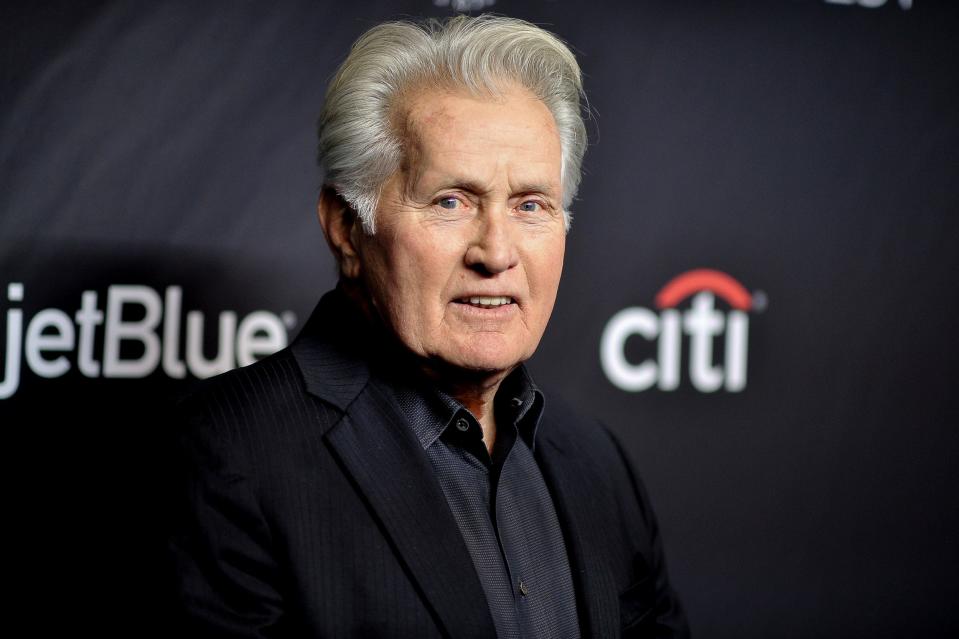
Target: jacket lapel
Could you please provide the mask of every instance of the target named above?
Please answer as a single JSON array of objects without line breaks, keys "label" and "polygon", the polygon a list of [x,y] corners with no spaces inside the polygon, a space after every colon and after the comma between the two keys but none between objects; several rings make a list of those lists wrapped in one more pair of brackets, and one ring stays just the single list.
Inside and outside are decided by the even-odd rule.
[{"label": "jacket lapel", "polygon": [[495,638],[495,629],[482,586],[473,566],[471,557],[426,454],[395,406],[370,382],[370,374],[361,349],[368,346],[369,336],[362,334],[363,321],[352,312],[338,290],[325,295],[291,348],[303,374],[307,391],[339,409],[344,415],[324,436],[372,510],[393,546],[448,636],[459,638]]},{"label": "jacket lapel", "polygon": [[327,438],[379,519],[401,558],[435,612],[450,637],[495,637],[495,630],[482,587],[467,549],[428,459],[412,431],[401,419],[395,408],[372,387],[368,386],[352,405],[347,416],[327,434]]},{"label": "jacket lapel", "polygon": [[563,530],[575,585],[583,637],[598,638],[619,637],[619,604],[617,588],[603,551],[607,543],[604,533],[605,519],[601,512],[597,512],[595,495],[591,491],[597,483],[589,480],[595,471],[576,453],[575,442],[568,437],[568,431],[555,422],[548,422],[545,413],[537,437],[536,457],[554,501],[554,505]]}]

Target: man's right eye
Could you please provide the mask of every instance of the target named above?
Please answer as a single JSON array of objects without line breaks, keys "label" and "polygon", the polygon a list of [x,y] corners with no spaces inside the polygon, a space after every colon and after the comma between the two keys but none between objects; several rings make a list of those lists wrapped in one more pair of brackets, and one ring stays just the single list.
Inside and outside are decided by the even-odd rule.
[{"label": "man's right eye", "polygon": [[438,201],[439,206],[445,209],[452,210],[457,208],[459,204],[459,200],[454,197],[444,197]]}]

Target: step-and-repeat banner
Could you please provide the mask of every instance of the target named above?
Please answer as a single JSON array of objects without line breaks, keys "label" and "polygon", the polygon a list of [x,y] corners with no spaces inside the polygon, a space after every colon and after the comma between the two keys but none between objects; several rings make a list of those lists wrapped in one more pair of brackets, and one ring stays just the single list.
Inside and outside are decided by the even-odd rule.
[{"label": "step-and-repeat banner", "polygon": [[487,10],[529,19],[560,34],[578,53],[590,99],[590,140],[557,309],[531,369],[540,384],[600,417],[621,435],[648,484],[663,527],[672,575],[700,637],[946,637],[959,632],[959,532],[957,400],[959,227],[959,12],[951,3],[920,0],[634,1],[409,0],[304,2],[5,3],[0,138],[0,419],[4,441],[6,576],[13,616],[34,629],[87,628],[98,636],[163,636],[166,613],[163,547],[171,427],[164,408],[201,378],[252,362],[289,343],[322,293],[334,284],[334,267],[316,221],[315,121],[327,81],[357,35],[382,19]]}]

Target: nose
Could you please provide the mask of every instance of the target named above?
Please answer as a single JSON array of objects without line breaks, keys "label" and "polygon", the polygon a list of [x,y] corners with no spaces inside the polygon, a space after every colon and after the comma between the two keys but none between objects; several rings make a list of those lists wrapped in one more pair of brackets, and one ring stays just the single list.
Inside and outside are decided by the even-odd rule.
[{"label": "nose", "polygon": [[477,218],[476,234],[466,253],[465,259],[467,266],[484,274],[494,274],[503,272],[515,266],[518,262],[518,253],[510,222],[505,211],[486,211]]}]

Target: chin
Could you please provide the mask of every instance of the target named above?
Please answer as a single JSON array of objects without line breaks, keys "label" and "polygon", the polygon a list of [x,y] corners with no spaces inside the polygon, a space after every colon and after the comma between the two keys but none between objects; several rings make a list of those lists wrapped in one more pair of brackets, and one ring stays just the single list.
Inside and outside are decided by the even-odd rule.
[{"label": "chin", "polygon": [[510,370],[521,362],[515,359],[470,358],[452,364],[461,369],[479,373],[497,373]]},{"label": "chin", "polygon": [[445,358],[448,363],[458,368],[478,372],[496,373],[511,370],[528,358],[525,354],[518,351],[514,348],[474,349],[458,353],[453,357]]}]

